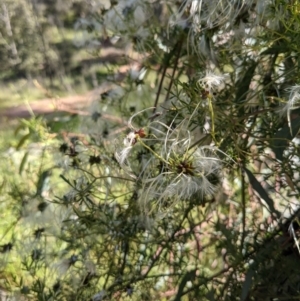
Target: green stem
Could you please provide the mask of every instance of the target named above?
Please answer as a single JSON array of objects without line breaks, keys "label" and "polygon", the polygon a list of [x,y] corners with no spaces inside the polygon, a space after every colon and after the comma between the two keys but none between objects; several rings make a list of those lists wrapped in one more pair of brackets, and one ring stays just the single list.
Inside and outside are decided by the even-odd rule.
[{"label": "green stem", "polygon": [[160,156],[148,146],[142,141],[143,140],[139,138],[141,137],[137,137],[137,139],[141,144],[144,147],[148,150],[157,158],[161,161],[168,165],[169,165],[169,162],[165,160],[165,159]]},{"label": "green stem", "polygon": [[215,146],[218,146],[218,142],[216,141],[215,134],[214,116],[214,111],[212,103],[212,98],[210,97],[212,96],[208,97],[209,108],[211,117],[211,125],[212,129],[211,132],[212,140],[213,138],[215,144],[217,145]]}]

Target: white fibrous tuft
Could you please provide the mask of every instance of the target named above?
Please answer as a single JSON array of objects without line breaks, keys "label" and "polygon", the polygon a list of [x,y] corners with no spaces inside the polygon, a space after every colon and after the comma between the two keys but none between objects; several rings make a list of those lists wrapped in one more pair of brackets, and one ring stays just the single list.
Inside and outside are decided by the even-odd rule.
[{"label": "white fibrous tuft", "polygon": [[297,85],[293,86],[286,90],[289,92],[289,97],[288,101],[284,107],[283,110],[284,113],[290,113],[290,111],[296,109],[300,107],[300,85]]},{"label": "white fibrous tuft", "polygon": [[251,0],[247,2],[242,1],[220,0],[188,0],[183,2],[183,4],[179,8],[177,13],[175,13],[171,19],[171,25],[178,25],[184,27],[191,27],[194,32],[198,32],[202,29],[212,28],[230,23],[241,14],[246,11],[250,8],[253,1]]},{"label": "white fibrous tuft", "polygon": [[217,75],[212,72],[208,71],[205,76],[205,77],[199,79],[198,81],[201,86],[210,92],[214,91],[216,88],[220,88],[221,84],[222,86],[225,80],[225,76],[223,75]]},{"label": "white fibrous tuft", "polygon": [[[218,149],[207,145],[203,146],[192,146],[195,137],[189,132],[189,119],[185,119],[179,124],[174,127],[175,120],[167,124],[160,120],[153,120],[147,127],[147,136],[143,128],[135,129],[132,125],[132,119],[135,115],[129,120],[128,125],[132,130],[125,138],[123,142],[124,148],[115,154],[117,160],[124,171],[129,175],[134,176],[139,192],[138,201],[142,210],[145,215],[150,216],[154,213],[162,216],[172,208],[178,204],[187,203],[204,205],[214,196],[220,187],[220,183],[222,167],[222,162],[217,155]],[[222,78],[215,77],[214,81],[221,81]],[[211,86],[216,82],[210,82]]]},{"label": "white fibrous tuft", "polygon": [[[189,150],[190,141],[186,139],[187,140],[175,141],[161,153],[160,169],[157,176],[150,177],[151,172],[144,171],[143,184],[143,194],[141,201],[142,210],[146,213],[152,211],[154,206],[158,212],[171,208],[180,202],[186,201],[191,202],[195,202],[199,204],[204,204],[208,198],[211,198],[218,190],[220,182],[222,165],[221,161],[210,147],[199,147],[195,150]],[[153,165],[149,164],[149,168],[153,168]]]},{"label": "white fibrous tuft", "polygon": [[288,124],[291,130],[291,111],[296,109],[300,108],[300,85],[296,85],[287,89],[287,92],[289,92],[289,98],[287,102],[284,107],[280,109],[280,113],[282,116],[286,114],[287,116]]}]

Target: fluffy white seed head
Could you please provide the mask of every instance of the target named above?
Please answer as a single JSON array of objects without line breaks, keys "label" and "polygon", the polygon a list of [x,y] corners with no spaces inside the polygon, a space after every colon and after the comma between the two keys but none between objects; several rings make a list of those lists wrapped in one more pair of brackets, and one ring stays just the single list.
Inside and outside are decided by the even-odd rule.
[{"label": "fluffy white seed head", "polygon": [[280,112],[281,116],[287,115],[288,124],[291,130],[291,111],[296,109],[300,108],[300,85],[295,85],[286,90],[289,92],[289,98],[287,102],[284,107],[280,109]]},{"label": "fluffy white seed head", "polygon": [[216,75],[215,73],[208,71],[204,77],[199,79],[198,83],[210,92],[214,91],[216,88],[220,88],[224,84],[225,78],[223,75]]},{"label": "fluffy white seed head", "polygon": [[171,24],[190,26],[196,32],[208,28],[212,28],[218,26],[226,25],[233,22],[238,16],[251,7],[253,0],[245,1],[219,0],[186,0],[188,1],[183,1],[183,4],[179,8],[177,13],[175,13],[172,19]]},{"label": "fluffy white seed head", "polygon": [[[170,183],[166,189],[165,194],[171,197],[177,197],[182,200],[187,200],[191,198],[196,195],[202,198],[206,196],[210,196],[214,194],[218,186],[216,184],[220,175],[221,163],[219,158],[218,158],[206,149],[198,148],[190,157],[184,161],[180,162],[179,169],[177,166],[177,172],[180,172],[174,180],[176,181]],[[186,167],[181,165],[185,165],[192,165]]]},{"label": "fluffy white seed head", "polygon": [[[222,165],[221,161],[216,155],[213,150],[208,147],[200,147],[195,150],[189,150],[190,139],[184,139],[179,141],[174,141],[168,146],[164,150],[161,155],[164,161],[160,168],[158,175],[154,177],[150,177],[151,172],[144,171],[143,184],[143,194],[140,199],[142,210],[147,214],[154,211],[160,213],[165,211],[175,206],[180,202],[194,202],[204,204],[207,197],[212,197],[217,191],[219,187]],[[154,166],[149,164],[150,169]]]},{"label": "fluffy white seed head", "polygon": [[287,92],[289,92],[289,98],[286,104],[283,109],[283,112],[289,114],[291,110],[292,110],[296,109],[300,107],[300,85],[296,85],[287,89]]}]

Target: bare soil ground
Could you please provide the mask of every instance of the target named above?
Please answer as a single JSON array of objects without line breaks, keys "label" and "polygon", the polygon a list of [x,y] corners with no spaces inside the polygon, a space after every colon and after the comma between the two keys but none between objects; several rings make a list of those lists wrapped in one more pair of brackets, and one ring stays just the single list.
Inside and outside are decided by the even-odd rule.
[{"label": "bare soil ground", "polygon": [[[71,114],[84,115],[90,115],[89,109],[92,102],[99,99],[101,94],[109,90],[110,86],[106,84],[105,87],[100,87],[82,95],[77,95],[69,96],[62,98],[48,98],[42,99],[25,104],[7,108],[0,111],[0,124],[9,120],[21,118],[29,118],[32,116],[48,115],[49,114],[64,112]],[[107,114],[103,114],[102,118],[106,119],[111,120],[120,124],[124,125],[125,121],[120,118],[116,116],[112,116]]]},{"label": "bare soil ground", "polygon": [[25,104],[20,105],[3,109],[0,113],[0,118],[7,118],[11,119],[20,118],[28,118],[33,115],[45,115],[51,113],[64,111],[66,112],[82,114],[87,114],[86,109],[92,100],[89,94],[83,95],[77,95],[54,99],[52,98],[48,98],[42,99]]},{"label": "bare soil ground", "polygon": [[[43,115],[59,112],[64,112],[81,115],[89,115],[89,108],[92,102],[98,99],[99,101],[101,94],[108,91],[112,88],[113,84],[106,82],[97,88],[83,95],[72,95],[61,98],[47,98],[34,101],[25,104],[2,109],[0,109],[0,124],[9,120],[21,118],[28,118],[32,116]],[[138,54],[132,52],[130,57],[125,54],[124,50],[116,49],[108,46],[102,53],[102,57],[97,59],[98,61],[105,62],[114,62],[123,61],[120,65],[119,71],[115,75],[116,82],[121,82],[126,75],[129,69],[134,68],[140,68],[140,65],[137,61]],[[124,121],[117,117],[106,115],[108,116],[101,116],[108,119],[112,119],[117,122],[124,124]],[[93,63],[92,61],[87,63]],[[132,62],[129,65],[128,62]]]}]

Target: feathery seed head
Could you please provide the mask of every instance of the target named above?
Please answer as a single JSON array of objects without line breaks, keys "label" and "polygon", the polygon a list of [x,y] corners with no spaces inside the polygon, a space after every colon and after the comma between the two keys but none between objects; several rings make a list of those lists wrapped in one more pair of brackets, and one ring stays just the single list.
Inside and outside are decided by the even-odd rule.
[{"label": "feathery seed head", "polygon": [[300,85],[296,85],[287,89],[287,92],[289,92],[289,98],[287,103],[284,108],[284,112],[290,113],[289,112],[294,109],[299,108],[300,104]]},{"label": "feathery seed head", "polygon": [[192,198],[196,193],[203,197],[213,195],[215,192],[219,183],[220,171],[221,167],[220,160],[210,151],[209,153],[208,149],[199,148],[188,156],[185,154],[182,159],[177,160],[179,161],[172,162],[175,166],[174,173],[179,175],[177,183],[180,187],[176,193],[177,195],[181,195],[181,198],[186,199]]},{"label": "feathery seed head", "polygon": [[[147,139],[141,139],[146,137],[145,130],[141,128],[137,130],[132,125],[131,121],[136,114],[129,120],[129,126],[131,131],[124,140],[124,144],[125,148],[116,153],[116,158],[124,170],[130,175],[134,175],[140,190],[140,194],[138,198],[143,212],[148,215],[155,211],[157,214],[162,215],[169,209],[180,204],[184,201],[199,204],[205,204],[216,192],[219,186],[222,166],[221,161],[216,154],[216,150],[208,146],[203,146],[196,148],[191,148],[192,140],[191,134],[188,129],[190,121],[186,119],[174,127],[166,124],[159,120],[155,120],[150,123],[148,128],[151,133]],[[128,155],[137,143],[141,149],[139,153],[143,154],[143,160],[137,160],[135,156],[129,158]],[[219,81],[222,79],[218,78],[215,80]]]},{"label": "feathery seed head", "polygon": [[[219,186],[222,166],[220,159],[215,154],[213,150],[208,147],[200,147],[195,150],[189,150],[190,139],[184,139],[180,141],[173,141],[160,155],[162,159],[159,164],[159,174],[150,178],[150,171],[145,170],[143,180],[143,188],[145,192],[141,200],[142,209],[146,212],[153,211],[153,206],[160,212],[167,210],[184,201],[194,202],[204,204],[208,197],[212,197],[216,192]],[[148,168],[151,168],[150,163]]]},{"label": "feathery seed head", "polygon": [[211,92],[217,88],[224,83],[225,77],[221,75],[217,75],[212,72],[208,71],[206,74],[206,76],[200,79],[199,79],[198,83],[204,88]]},{"label": "feathery seed head", "polygon": [[253,1],[251,0],[246,3],[243,1],[221,0],[188,0],[183,2],[179,8],[177,13],[173,16],[171,24],[175,24],[189,26],[193,29],[194,32],[198,32],[205,29],[224,25],[225,26],[232,22],[236,18],[242,13],[246,11],[250,8]]},{"label": "feathery seed head", "polygon": [[280,109],[280,113],[283,117],[284,114],[287,114],[288,125],[289,125],[291,131],[292,131],[291,118],[291,111],[299,108],[300,106],[300,85],[296,85],[287,89],[287,92],[289,92],[289,98],[286,104],[283,108]]},{"label": "feathery seed head", "polygon": [[132,148],[137,142],[139,138],[143,138],[147,136],[146,135],[144,131],[144,129],[140,128],[142,129],[136,130],[131,132],[124,138],[123,143],[125,147],[120,152],[116,152],[115,155],[115,156],[117,160],[121,165],[124,164],[124,163],[130,152]]}]

